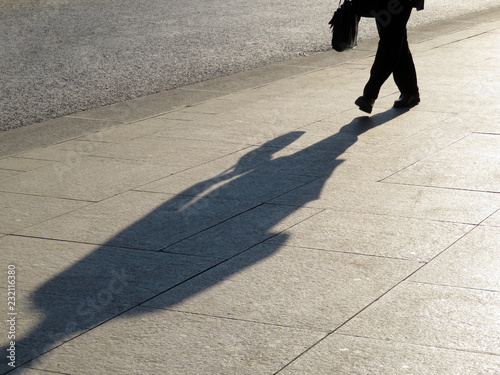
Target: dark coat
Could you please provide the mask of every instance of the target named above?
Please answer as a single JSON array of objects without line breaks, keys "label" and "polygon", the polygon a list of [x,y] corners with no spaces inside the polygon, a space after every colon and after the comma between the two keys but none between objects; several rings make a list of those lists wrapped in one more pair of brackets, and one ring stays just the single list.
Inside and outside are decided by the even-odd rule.
[{"label": "dark coat", "polygon": [[[364,17],[374,17],[374,13],[376,14],[377,10],[383,9],[389,6],[390,3],[394,7],[398,8],[400,3],[397,3],[398,0],[354,0],[357,7],[357,12],[359,16]],[[424,9],[424,0],[399,0],[399,1],[403,2],[406,6],[410,5],[418,10]]]},{"label": "dark coat", "polygon": [[424,0],[413,0],[413,5],[417,10],[421,10],[424,9]]}]

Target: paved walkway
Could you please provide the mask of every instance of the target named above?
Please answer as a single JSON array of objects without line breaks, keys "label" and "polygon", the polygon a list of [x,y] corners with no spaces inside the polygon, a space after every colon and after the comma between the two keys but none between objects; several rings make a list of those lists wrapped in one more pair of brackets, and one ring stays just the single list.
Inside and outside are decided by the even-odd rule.
[{"label": "paved walkway", "polygon": [[402,374],[500,374],[500,20],[500,10],[412,33],[412,46],[420,81],[422,104],[408,111],[390,108],[398,95],[393,82],[387,83],[371,117],[364,116],[353,104],[367,79],[375,43],[366,43],[353,52],[320,54],[282,64],[59,119],[2,134],[0,168],[0,246],[2,253],[2,374],[16,366],[15,374]]}]

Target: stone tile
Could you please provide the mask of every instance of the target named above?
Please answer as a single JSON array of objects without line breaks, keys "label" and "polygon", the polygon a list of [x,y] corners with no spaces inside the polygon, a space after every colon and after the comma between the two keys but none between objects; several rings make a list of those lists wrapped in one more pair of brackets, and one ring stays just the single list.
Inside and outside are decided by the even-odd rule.
[{"label": "stone tile", "polygon": [[500,259],[496,256],[500,251],[500,233],[499,228],[479,226],[423,268],[412,277],[411,280],[422,282],[469,288],[492,290],[500,292],[500,278],[499,274],[500,264]]},{"label": "stone tile", "polygon": [[90,142],[122,143],[124,143],[138,138],[150,136],[161,130],[165,129],[166,125],[156,122],[154,117],[151,119],[145,120],[128,124],[123,124],[104,130],[100,132],[82,136],[77,139],[80,140]]},{"label": "stone tile", "polygon": [[[460,68],[448,69],[447,71],[444,60],[441,67],[438,71],[431,66],[427,67],[419,67],[419,76],[425,76],[419,83],[422,91],[420,104],[417,108],[419,110],[423,108],[430,110],[437,104],[444,105],[444,100],[450,92],[460,93],[460,98],[466,98],[476,105],[479,102],[481,94],[477,89],[480,82],[479,78],[475,69],[477,63],[470,66],[461,66]],[[456,114],[462,112],[472,114],[467,111],[450,111],[450,108],[457,109],[456,103],[452,103],[447,108],[447,112]],[[474,81],[467,79],[470,88],[464,87],[466,80],[456,78],[463,76],[471,76],[476,77]],[[472,102],[472,96],[478,100]]]},{"label": "stone tile", "polygon": [[264,204],[254,208],[218,225],[166,248],[163,250],[170,252],[214,257],[224,259],[231,257],[256,245],[272,237],[277,236],[273,243],[278,245],[284,243],[287,235],[282,235],[281,232],[316,214],[319,210],[315,209]]},{"label": "stone tile", "polygon": [[334,159],[328,154],[329,140],[314,146],[310,149],[304,150],[294,147],[295,142],[305,134],[299,130],[281,135],[257,147],[251,147],[198,167],[193,168],[140,187],[137,190],[174,193],[186,195],[200,195],[215,191],[217,195],[234,199],[257,200],[265,201],[314,179],[316,175],[323,175],[332,171],[340,162]]},{"label": "stone tile", "polygon": [[[240,107],[217,114],[203,114],[195,112],[191,109],[173,112],[159,117],[158,120],[181,120],[188,121],[183,132],[181,128],[168,128],[157,135],[181,137],[186,135],[192,139],[234,142],[252,144],[257,141],[262,142],[280,135],[289,132],[345,110],[345,103],[337,103],[327,99],[326,95],[332,93],[325,88],[321,91],[302,88],[302,92],[294,91],[242,103]],[[315,105],[306,111],[302,109],[304,95],[306,94]]]},{"label": "stone tile", "polygon": [[479,132],[485,133],[500,134],[500,114],[490,113],[482,113],[459,113],[450,118],[443,121],[438,127],[442,128],[446,130],[453,129],[458,129],[460,128],[470,132]]},{"label": "stone tile", "polygon": [[383,155],[379,154],[375,157],[368,153],[360,153],[347,151],[338,158],[338,163],[333,171],[333,178],[346,181],[348,180],[357,183],[362,183],[365,181],[377,182],[400,170],[408,165],[408,161],[399,158],[395,158],[389,155]]},{"label": "stone tile", "polygon": [[[36,362],[28,365],[37,369],[54,370],[76,375],[93,373],[108,374],[138,373],[145,374],[228,374],[266,374],[274,373],[322,337],[322,333],[248,322],[143,308],[139,308],[131,311],[121,317],[105,324],[49,353]],[[106,352],[106,361],[101,357]]]},{"label": "stone tile", "polygon": [[[441,35],[435,35],[430,39],[418,44],[426,46],[425,50],[429,49],[435,54],[440,53],[442,50],[457,49],[452,46],[456,46],[460,47],[460,43],[464,40],[471,38],[475,40],[478,34],[484,33],[484,28],[468,27],[461,30],[454,30],[450,33],[445,33]],[[462,54],[462,58],[467,58],[471,55],[477,55],[475,54]],[[419,48],[414,51],[418,52],[419,57],[423,53]],[[439,49],[435,49],[439,47]]]},{"label": "stone tile", "polygon": [[273,152],[279,152],[278,148],[269,148],[253,146],[247,148],[199,166],[194,167],[142,186],[134,190],[144,191],[186,195],[193,196],[204,194],[226,184],[250,171],[258,169],[260,165],[268,161]]},{"label": "stone tile", "polygon": [[[462,129],[446,129],[440,128],[435,124],[428,123],[429,128],[417,132],[395,142],[388,144],[381,143],[370,151],[373,158],[392,156],[395,159],[401,159],[410,164],[428,157],[441,150],[470,135],[469,131]],[[444,115],[448,116],[449,114]]]},{"label": "stone tile", "polygon": [[168,167],[160,168],[156,165],[136,161],[124,160],[116,160],[105,158],[97,158],[84,156],[74,153],[74,158],[69,154],[67,160],[14,176],[5,181],[0,181],[0,191],[11,192],[50,197],[94,201],[98,201],[158,179],[170,174],[177,169]]},{"label": "stone tile", "polygon": [[215,79],[186,86],[185,89],[190,90],[200,90],[204,91],[208,90],[223,93],[228,93],[237,92],[273,83],[277,81],[312,71],[313,68],[298,66],[288,66],[280,64],[275,64],[253,69],[250,71],[245,71],[227,76],[220,77]]},{"label": "stone tile", "polygon": [[[125,249],[101,247],[75,243],[19,237],[5,237],[0,240],[5,270],[8,263],[16,265],[16,307],[20,321],[16,331],[16,344],[19,362],[25,361],[107,320],[211,267],[216,262],[207,258],[189,257],[180,255],[150,252],[139,252]],[[6,316],[6,303],[0,310]],[[6,337],[2,337],[0,345],[4,345]]]},{"label": "stone tile", "polygon": [[51,164],[49,161],[37,160],[15,157],[10,157],[8,158],[0,159],[0,169],[2,169],[23,172],[32,170]]},{"label": "stone tile", "polygon": [[477,353],[500,355],[498,344],[500,340],[500,293],[488,291],[415,283],[404,283],[384,296],[339,329],[338,333],[369,338],[465,351],[473,351]]},{"label": "stone tile", "polygon": [[479,51],[484,51],[484,53],[478,53],[479,56],[488,56],[492,55],[495,56],[500,53],[500,49],[498,45],[492,42],[492,40],[495,40],[495,35],[482,31],[484,30],[473,29],[477,33],[472,37],[466,37],[462,39],[456,43],[452,44],[447,48],[459,50],[466,50],[471,51],[472,49],[476,49]]},{"label": "stone tile", "polygon": [[414,271],[420,265],[414,262],[298,248],[266,243],[249,250],[225,263],[147,302],[145,306],[170,309],[194,313],[206,314],[235,319],[240,319],[272,324],[328,331],[333,330]]},{"label": "stone tile", "polygon": [[[195,184],[179,193],[183,195],[203,196],[206,195],[213,197],[228,199],[249,201],[257,203],[262,203],[277,197],[309,182],[315,177],[280,174],[250,169],[251,170],[243,170],[235,173],[232,171]],[[140,188],[141,191],[149,191],[158,192],[175,191],[177,187],[181,185],[184,176],[194,176],[188,170],[186,174],[182,173],[171,178],[166,178]],[[234,171],[238,171],[238,166],[236,166]]]},{"label": "stone tile", "polygon": [[87,202],[76,201],[28,195],[8,193],[4,193],[0,192],[0,205],[2,214],[0,217],[0,233],[9,234],[24,229],[86,206]]},{"label": "stone tile", "polygon": [[[75,297],[56,295],[49,293],[37,293],[35,298],[21,291],[16,294],[16,306],[18,310],[16,329],[16,364],[21,365],[45,352],[107,320],[116,316],[130,308],[127,304],[115,300],[108,303],[93,305],[89,308],[88,301]],[[0,338],[0,347],[5,353],[8,346],[7,335]],[[13,369],[2,360],[0,367],[0,373]],[[7,316],[4,305],[0,309],[3,316]]]},{"label": "stone tile", "polygon": [[495,97],[490,96],[488,97],[478,97],[477,95],[469,94],[466,92],[460,92],[460,100],[450,100],[450,89],[433,93],[429,95],[429,100],[422,100],[419,106],[419,110],[454,113],[468,113],[473,114],[483,112],[499,113],[500,105]]},{"label": "stone tile", "polygon": [[44,162],[48,165],[52,162],[61,162],[68,165],[79,163],[85,156],[89,156],[97,148],[107,147],[102,141],[101,132],[85,136],[89,139],[86,141],[82,141],[80,137],[79,140],[71,140],[46,147],[32,149],[19,155],[20,158],[35,160],[40,162]]},{"label": "stone tile", "polygon": [[97,119],[104,119],[122,122],[130,122],[154,116],[191,104],[207,100],[221,96],[221,93],[194,90],[176,89],[141,97],[131,100],[75,114],[71,116],[76,118]]},{"label": "stone tile", "polygon": [[72,118],[65,116],[24,127],[15,128],[8,131],[0,133],[0,142],[3,146],[0,149],[0,157],[19,154],[35,148],[45,147],[93,132],[113,126],[119,123],[113,121],[103,120],[93,120]]},{"label": "stone tile", "polygon": [[[268,124],[264,127],[261,122],[244,119],[239,119],[235,116],[232,118],[221,118],[221,116],[203,115],[196,113],[184,113],[178,112],[171,115],[176,119],[164,118],[157,118],[148,120],[163,125],[163,129],[158,132],[153,136],[167,138],[183,138],[201,141],[219,142],[234,143],[245,145],[252,145],[267,141],[267,140],[281,135],[289,131],[290,127],[286,124],[273,123],[273,117],[278,118],[276,114],[268,113]],[[182,127],[175,123],[171,127],[172,121],[183,122]]]},{"label": "stone tile", "polygon": [[[333,101],[326,95],[332,93],[326,89],[321,90],[315,87],[292,92],[251,103],[235,110],[224,112],[217,116],[223,123],[232,122],[235,124],[247,124],[260,125],[261,131],[266,131],[266,128],[284,133],[312,123],[346,110],[346,104],[352,102],[348,96]],[[304,110],[304,97],[308,97],[308,109]]]},{"label": "stone tile", "polygon": [[12,375],[61,375],[65,375],[65,374],[57,372],[49,371],[38,370],[25,367],[19,367],[18,369],[10,373]]},{"label": "stone tile", "polygon": [[11,264],[16,265],[17,275],[17,290],[29,292],[41,310],[51,310],[50,306],[37,298],[37,294],[43,293],[87,299],[101,300],[112,297],[128,305],[137,304],[180,283],[219,262],[211,258],[154,252],[145,252],[113,247],[99,246],[77,243],[16,236],[7,236],[0,239],[0,247],[2,248],[4,265]]},{"label": "stone tile", "polygon": [[339,67],[339,68],[344,66],[340,64],[348,63],[372,54],[373,53],[372,49],[377,47],[373,40],[364,40],[362,44],[353,49],[346,50],[341,53],[321,52],[312,54],[308,56],[296,58],[285,63],[288,67],[289,65],[298,66],[306,66],[322,68],[327,68],[332,66]]},{"label": "stone tile", "polygon": [[65,375],[65,374],[57,372],[49,371],[38,370],[25,367],[19,367],[19,368],[9,374],[13,375],[61,375]]},{"label": "stone tile", "polygon": [[[462,84],[457,85],[460,89],[460,91],[466,91],[486,100],[487,100],[499,92],[500,86],[499,80],[500,78],[500,71],[498,71],[498,63],[496,58],[490,58],[480,63],[480,68],[476,65],[471,73],[472,79],[468,80],[468,82],[462,82]],[[491,115],[498,114],[498,112],[492,111],[493,112],[486,111],[485,115]]]},{"label": "stone tile", "polygon": [[100,157],[147,162],[153,164],[164,166],[169,170],[177,171],[205,163],[216,159],[240,150],[247,146],[237,144],[211,141],[175,138],[151,137],[143,137],[119,144],[108,144],[104,147],[95,148],[92,152],[91,155]]},{"label": "stone tile", "polygon": [[183,111],[215,115],[228,111],[236,109],[249,104],[252,101],[238,100],[234,100],[238,95],[234,95],[232,96],[224,96],[223,98],[215,99],[196,104],[183,109]]},{"label": "stone tile", "polygon": [[442,150],[434,155],[410,166],[385,180],[385,182],[410,184],[472,190],[495,192],[500,192],[500,156],[497,152],[500,148],[500,135],[482,134],[472,134]]},{"label": "stone tile", "polygon": [[492,375],[500,372],[500,357],[469,352],[450,350],[440,348],[414,345],[404,343],[347,336],[334,334],[328,337],[277,374],[282,375],[315,374],[332,374],[339,375],[360,374],[383,375],[403,374],[422,375],[436,374],[443,375],[470,374],[488,374]]},{"label": "stone tile", "polygon": [[[273,163],[274,172],[324,176],[328,176],[333,170],[335,175],[338,168],[343,169],[346,176],[351,177],[344,162],[354,162],[354,168],[363,169],[366,174],[372,167],[376,175],[386,177],[428,156],[471,133],[462,130],[454,131],[447,131],[431,129],[424,131],[417,131],[413,136],[399,136],[395,133],[389,134],[391,126],[384,129],[394,118],[390,110],[375,115],[381,117],[373,122],[357,118],[347,125],[343,126],[339,132],[333,131],[331,136],[315,134],[315,129],[310,136],[307,132],[289,147],[276,154],[276,158],[281,158]],[[293,148],[302,142],[310,144],[302,149]],[[368,163],[368,168],[363,168],[357,160]],[[388,171],[386,175],[380,175],[384,171]]]},{"label": "stone tile", "polygon": [[[426,130],[453,116],[446,113],[440,113],[420,111],[401,111],[392,108],[384,112],[377,113],[370,117],[360,116],[358,110],[347,111],[335,116],[330,117],[300,129],[306,132],[306,134],[317,134],[329,136],[339,132],[355,134],[359,136],[359,140],[371,144],[380,144],[382,148],[390,144],[395,143],[417,134],[422,131]],[[298,142],[304,142],[303,136]],[[310,143],[305,145],[309,147]]]},{"label": "stone tile", "polygon": [[242,157],[256,149],[256,147],[250,147],[244,150],[236,152],[205,164],[188,169],[168,176],[137,188],[135,190],[140,191],[159,192],[164,193],[177,194],[181,193],[192,196],[206,194],[207,192],[229,183],[240,175],[234,171],[235,166]]},{"label": "stone tile", "polygon": [[332,178],[327,180],[320,179],[272,201],[274,203],[296,205],[317,208],[337,209],[356,212],[387,215],[475,224],[479,223],[494,212],[500,207],[500,198],[498,194],[402,185],[381,183],[366,181],[361,184],[354,184],[350,181]]},{"label": "stone tile", "polygon": [[283,234],[288,236],[286,244],[296,246],[342,252],[406,259],[423,262],[428,261],[438,254],[473,228],[469,225],[387,216],[337,211],[326,210],[286,230]]},{"label": "stone tile", "polygon": [[496,226],[496,227],[500,226],[500,211],[498,211],[482,223],[483,224],[489,226]]},{"label": "stone tile", "polygon": [[0,169],[0,181],[1,181],[5,180],[11,177],[19,174],[23,172],[21,172],[17,171]]},{"label": "stone tile", "polygon": [[127,192],[88,207],[29,228],[18,233],[25,235],[46,238],[81,242],[95,244],[102,244],[147,250],[158,250],[184,239],[221,222],[233,216],[252,208],[254,204],[246,202],[204,198],[198,200],[191,197],[141,192]]},{"label": "stone tile", "polygon": [[[90,156],[123,160],[130,160],[146,162],[153,164],[159,164],[172,173],[186,168],[205,163],[242,149],[248,146],[218,141],[197,140],[186,138],[175,138],[158,136],[161,132],[157,131],[151,136],[135,138],[124,141],[125,135],[116,139],[112,142],[101,133],[96,134],[91,140],[78,140],[65,142],[52,147],[23,154],[23,156],[47,160],[61,161],[67,164],[85,157]],[[114,128],[110,131],[118,132],[120,128]],[[186,137],[185,128],[182,137]]]}]

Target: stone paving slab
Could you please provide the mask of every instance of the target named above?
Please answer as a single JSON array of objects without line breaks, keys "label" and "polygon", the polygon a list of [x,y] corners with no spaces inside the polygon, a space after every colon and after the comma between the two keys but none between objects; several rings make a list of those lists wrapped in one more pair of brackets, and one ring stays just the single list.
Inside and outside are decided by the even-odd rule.
[{"label": "stone paving slab", "polygon": [[462,129],[471,132],[500,134],[500,114],[496,113],[487,113],[461,113],[443,121],[443,122],[437,126],[444,129]]},{"label": "stone paving slab", "polygon": [[495,213],[492,216],[485,220],[482,224],[486,225],[497,226],[497,227],[500,226],[500,211]]},{"label": "stone paving slab", "polygon": [[400,183],[411,185],[435,186],[459,189],[496,192],[500,192],[500,155],[498,151],[500,147],[500,135],[486,134],[472,134],[455,143],[422,161],[416,163],[384,180],[385,182]]},{"label": "stone paving slab", "polygon": [[[113,143],[117,143],[122,144],[139,138],[151,136],[166,128],[174,128],[176,124],[172,122],[168,123],[169,124],[155,122],[153,118],[147,121],[140,121],[116,126],[94,133],[83,135],[80,137],[74,139],[78,141]],[[184,126],[185,122],[181,124],[177,126]]]},{"label": "stone paving slab", "polygon": [[[99,373],[104,374],[128,373],[145,374],[150,373],[173,374],[237,374],[274,373],[322,337],[324,333],[266,324],[192,314],[144,308],[137,308],[118,319],[111,321],[51,352],[34,363],[30,363],[29,367],[75,374]],[[102,353],[106,353],[107,360],[103,360]]]},{"label": "stone paving slab", "polygon": [[197,141],[191,139],[177,138],[149,137],[143,137],[119,144],[106,144],[105,147],[94,147],[89,155],[107,158],[125,160],[132,160],[146,162],[153,164],[159,169],[163,168],[172,173],[211,161],[242,149],[241,145],[221,142]]},{"label": "stone paving slab", "polygon": [[67,214],[18,232],[22,235],[95,244],[104,244],[144,250],[159,250],[193,235],[254,207],[256,203],[252,202],[205,198],[194,202],[191,197],[142,192],[127,192]]},{"label": "stone paving slab", "polygon": [[[199,196],[204,195],[238,178],[251,171],[259,170],[261,166],[269,161],[281,149],[273,139],[260,146],[250,146],[240,151],[238,151],[196,167],[190,168],[178,173],[173,174],[145,185],[139,187],[133,190],[173,194],[180,194],[188,196]],[[296,138],[301,136],[302,132],[292,132],[284,135],[289,141],[289,143],[293,142]],[[251,196],[247,196],[246,199],[251,199]]]},{"label": "stone paving slab", "polygon": [[282,232],[316,215],[320,210],[308,208],[267,204],[263,204],[254,208],[220,224],[165,248],[164,251],[186,254],[215,257],[225,259],[232,257],[270,238],[274,238],[273,243],[283,244],[288,236]]},{"label": "stone paving slab", "polygon": [[[358,111],[353,103],[365,84],[374,55],[374,41],[342,54],[326,53],[66,117],[1,136],[0,167],[0,243],[3,268],[16,261],[19,319],[17,327],[18,373],[110,374],[125,373],[151,374],[162,373],[273,374],[277,373],[346,374],[495,374],[499,372],[500,310],[497,257],[500,197],[496,183],[499,135],[498,96],[500,22],[497,10],[410,33],[423,101],[410,111],[391,108],[399,92],[392,81],[384,85],[371,117]],[[5,353],[11,343],[2,335],[0,349]],[[0,312],[5,318],[8,304],[1,303]],[[2,361],[1,374],[11,369]],[[6,297],[6,283],[0,289]]]},{"label": "stone paving slab", "polygon": [[[2,265],[6,268],[8,264],[15,264],[17,277],[16,305],[20,320],[16,334],[20,337],[16,342],[18,353],[17,360],[23,362],[79,335],[95,326],[124,312],[140,303],[165,291],[214,265],[219,261],[213,259],[154,252],[141,253],[125,249],[106,247],[99,247],[71,242],[55,241],[33,238],[8,236],[0,239],[0,246],[3,250]],[[7,313],[2,305],[2,313]]]},{"label": "stone paving slab", "polygon": [[9,374],[16,375],[21,375],[19,374],[28,375],[49,375],[53,374],[58,375],[65,375],[65,374],[57,372],[32,369],[24,367],[20,367]]},{"label": "stone paving slab", "polygon": [[292,246],[298,246],[305,249],[309,248],[402,259],[423,262],[427,262],[465,235],[475,227],[468,225],[426,220],[348,212],[340,211],[325,210],[305,221],[298,224],[287,230],[282,234],[288,236],[286,244]]},{"label": "stone paving slab", "polygon": [[[160,308],[166,307],[174,310],[284,326],[323,331],[331,331],[358,312],[362,308],[421,266],[415,262],[392,259],[293,247],[264,243],[210,271],[146,303],[145,306]],[[201,293],[199,289],[201,285],[211,287]]]},{"label": "stone paving slab", "polygon": [[[331,179],[326,181],[318,180],[272,201],[273,203],[291,205],[307,200],[306,207],[317,208],[327,208],[357,212],[385,215],[392,215],[412,218],[437,220],[473,224],[478,224],[500,208],[500,196],[494,193],[476,192],[461,190],[456,190],[373,182],[368,181],[354,185],[348,180]],[[321,194],[318,198],[316,193],[310,194],[321,189]]]},{"label": "stone paving slab", "polygon": [[59,142],[78,137],[86,133],[91,133],[114,126],[121,123],[116,121],[84,119],[66,117],[62,117],[26,127],[17,128],[10,131],[0,132],[0,138],[2,145],[0,149],[0,157],[4,157],[18,154],[31,149],[49,146]]},{"label": "stone paving slab", "polygon": [[0,233],[10,234],[15,232],[46,221],[64,214],[86,206],[89,202],[85,202],[70,200],[26,195],[15,193],[4,193],[0,192],[0,204],[2,208],[2,214],[0,217]]},{"label": "stone paving slab", "polygon": [[19,172],[24,172],[32,170],[51,164],[50,161],[31,159],[24,158],[18,157],[12,157],[8,158],[0,159],[0,170],[5,170]]},{"label": "stone paving slab", "polygon": [[0,170],[0,180],[3,180],[16,175],[20,173],[19,171],[7,170]]},{"label": "stone paving slab", "polygon": [[105,119],[117,122],[130,122],[154,116],[189,104],[211,99],[220,96],[220,93],[197,90],[176,89],[165,92],[155,94],[91,110],[74,114],[68,117],[73,118],[99,120]]},{"label": "stone paving slab", "polygon": [[[90,245],[81,243],[58,241],[26,237],[9,236],[0,239],[0,243],[4,251],[4,263],[10,262],[16,265],[22,281],[19,286],[19,290],[31,293],[37,291],[62,296],[64,295],[84,299],[90,297],[98,300],[110,297],[108,292],[100,293],[109,290],[122,304],[132,306],[144,300],[146,295],[154,296],[217,264],[220,261],[206,257],[200,257],[154,252],[141,252],[115,247]],[[53,309],[49,304],[40,299],[36,305],[40,310]]]},{"label": "stone paving slab", "polygon": [[421,345],[428,347],[436,347],[498,356],[500,352],[498,344],[500,340],[500,292],[420,283],[406,282],[395,288],[347,323],[336,332],[340,334]]},{"label": "stone paving slab", "polygon": [[492,375],[500,372],[500,357],[476,353],[459,351],[431,346],[422,346],[384,340],[335,334],[328,337],[277,374],[282,375],[323,374],[349,375],[354,374],[369,374],[388,375],[401,374],[424,375],[434,374],[445,375],[468,374],[487,374]]},{"label": "stone paving slab", "polygon": [[68,153],[67,158],[63,161],[17,175],[0,182],[0,191],[29,195],[87,201],[99,201],[139,186],[146,182],[150,182],[163,177],[173,172],[145,162],[132,160],[117,160],[106,158],[89,157],[75,153]]},{"label": "stone paving slab", "polygon": [[[236,172],[234,178],[230,178],[231,174],[228,176],[223,175],[210,179],[205,183],[202,182],[197,185],[183,191],[179,194],[194,195],[213,196],[232,200],[251,201],[258,204],[265,202],[306,184],[316,179],[310,176],[290,175],[264,171],[252,170],[248,171],[242,170],[239,176]],[[141,191],[163,192],[176,189],[170,185],[171,181],[182,179],[183,173],[182,176],[176,176],[173,179],[167,178],[161,180],[140,188]]]},{"label": "stone paving slab", "polygon": [[492,227],[480,226],[475,229],[440,255],[431,263],[422,268],[418,273],[412,276],[411,281],[415,281],[443,285],[500,292],[500,261],[498,257],[491,255],[500,251],[500,232],[497,227]]},{"label": "stone paving slab", "polygon": [[[121,304],[119,300],[111,300],[106,304],[97,304],[93,307],[88,308],[88,301],[83,298],[39,292],[36,296],[37,300],[33,301],[32,295],[25,293],[18,293],[16,304],[18,310],[23,312],[22,316],[18,315],[16,325],[16,365],[27,362],[71,340],[107,320],[114,318],[131,307],[125,303]],[[3,360],[0,364],[1,374],[13,369]],[[45,306],[54,306],[48,310],[36,308],[39,302]],[[6,343],[2,342],[2,346],[10,347]],[[2,315],[7,314],[2,308]]]},{"label": "stone paving slab", "polygon": [[[105,158],[115,160],[131,160],[140,161],[162,166],[167,173],[172,173],[213,160],[239,150],[246,147],[232,143],[201,140],[197,141],[192,139],[155,136],[158,131],[150,136],[144,136],[118,142],[104,142],[104,136],[100,132],[87,140],[81,139],[66,142],[40,150],[21,154],[25,158],[34,158],[64,162],[68,164],[76,164],[86,157]],[[114,135],[119,131],[114,129]]]}]

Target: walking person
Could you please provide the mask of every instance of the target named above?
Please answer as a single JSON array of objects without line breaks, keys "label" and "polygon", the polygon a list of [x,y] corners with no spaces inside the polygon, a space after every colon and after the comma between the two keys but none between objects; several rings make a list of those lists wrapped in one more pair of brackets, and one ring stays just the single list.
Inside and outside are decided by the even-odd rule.
[{"label": "walking person", "polygon": [[382,86],[391,74],[401,94],[399,98],[394,103],[394,108],[403,108],[412,107],[418,104],[420,100],[416,71],[408,43],[406,26],[413,8],[420,10],[424,8],[424,0],[370,0],[377,7],[371,11],[371,16],[375,16],[378,33],[380,38],[374,62],[370,72],[370,77],[364,89],[363,94],[355,102],[359,109],[370,114]]}]

